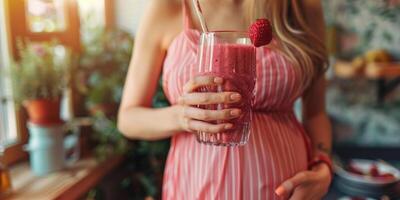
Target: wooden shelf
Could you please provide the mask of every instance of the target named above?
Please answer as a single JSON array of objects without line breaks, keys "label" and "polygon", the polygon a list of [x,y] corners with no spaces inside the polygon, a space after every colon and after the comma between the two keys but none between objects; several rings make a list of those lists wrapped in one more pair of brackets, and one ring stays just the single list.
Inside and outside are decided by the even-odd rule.
[{"label": "wooden shelf", "polygon": [[334,65],[334,71],[336,76],[342,78],[351,78],[358,77],[362,75],[362,70],[358,68],[352,66],[351,62],[341,61],[337,61]]},{"label": "wooden shelf", "polygon": [[358,67],[360,68],[355,67],[350,63],[352,62],[341,61],[337,61],[334,66],[334,70],[337,77],[344,78],[349,78],[362,77],[370,79],[389,78],[393,78],[400,77],[400,63],[372,63],[368,64],[364,67]]},{"label": "wooden shelf", "polygon": [[400,63],[370,63],[372,64],[368,64],[364,72],[367,78],[368,77],[373,79],[382,78],[393,78],[400,77]]},{"label": "wooden shelf", "polygon": [[375,81],[377,86],[377,103],[380,104],[384,101],[385,97],[397,87],[400,83],[400,63],[372,63],[368,64],[364,67],[354,67],[351,62],[341,61],[337,61],[334,65],[334,70],[337,77],[342,78],[348,79],[353,78],[363,78],[370,79]]},{"label": "wooden shelf", "polygon": [[80,160],[71,168],[42,177],[37,177],[32,174],[28,163],[23,163],[12,168],[11,169],[11,175],[13,187],[13,191],[7,196],[0,196],[0,199],[5,200],[30,199],[51,200],[55,199],[60,200],[72,200],[80,198],[92,188],[106,175],[119,165],[123,161],[123,157],[119,156],[114,156],[107,160],[100,163],[93,158],[89,158]]}]

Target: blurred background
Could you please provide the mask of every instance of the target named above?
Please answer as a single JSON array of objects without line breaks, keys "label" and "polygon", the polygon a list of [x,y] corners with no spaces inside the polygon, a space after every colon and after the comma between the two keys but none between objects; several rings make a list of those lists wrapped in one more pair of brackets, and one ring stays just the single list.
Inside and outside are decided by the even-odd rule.
[{"label": "blurred background", "polygon": [[[121,136],[116,128],[116,116],[126,72],[135,42],[135,33],[148,1],[144,0],[0,0],[0,190],[0,199],[63,199],[160,199],[163,168],[169,146],[169,140],[155,142],[129,141]],[[326,39],[330,60],[330,68],[328,72],[327,109],[333,124],[335,154],[338,162],[345,163],[354,158],[375,160],[399,167],[400,161],[400,74],[400,0],[323,0],[326,25]],[[379,194],[365,194],[365,187],[354,191],[347,191],[333,186],[327,199],[337,199],[345,195],[354,196],[380,196],[400,189],[380,190]],[[169,105],[160,86],[153,100],[153,107],[163,107]]]}]

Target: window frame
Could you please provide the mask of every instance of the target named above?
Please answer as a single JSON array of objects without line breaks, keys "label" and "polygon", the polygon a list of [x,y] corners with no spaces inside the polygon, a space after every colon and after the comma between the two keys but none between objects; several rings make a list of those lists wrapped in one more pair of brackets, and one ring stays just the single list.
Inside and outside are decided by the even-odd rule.
[{"label": "window frame", "polygon": [[[5,144],[5,152],[2,160],[6,164],[12,164],[16,162],[27,158],[27,153],[23,149],[23,145],[26,144],[28,139],[27,134],[27,130],[24,130],[21,122],[24,117],[23,115],[10,99],[7,99],[6,102],[7,110],[14,119],[13,119],[8,123],[8,127],[15,127],[10,131],[16,131],[17,133],[16,141],[13,141],[13,143]],[[10,62],[10,42],[9,38],[8,25],[6,17],[7,15],[7,11],[5,7],[4,1],[0,1],[0,10],[3,12],[0,12],[0,26],[2,30],[8,30],[0,33],[0,56],[2,63],[1,62],[2,67],[6,67]],[[0,86],[2,91],[5,92],[6,97],[11,95],[6,93],[11,93],[5,88],[10,84],[6,82],[8,80],[2,80]]]}]

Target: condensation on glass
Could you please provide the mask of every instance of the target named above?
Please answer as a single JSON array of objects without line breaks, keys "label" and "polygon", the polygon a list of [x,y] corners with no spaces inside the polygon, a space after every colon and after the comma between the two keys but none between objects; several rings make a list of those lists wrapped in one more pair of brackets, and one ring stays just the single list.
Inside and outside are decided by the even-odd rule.
[{"label": "condensation on glass", "polygon": [[26,9],[27,23],[30,31],[35,33],[48,32],[60,32],[66,30],[66,23],[65,0],[25,0],[26,4]]}]

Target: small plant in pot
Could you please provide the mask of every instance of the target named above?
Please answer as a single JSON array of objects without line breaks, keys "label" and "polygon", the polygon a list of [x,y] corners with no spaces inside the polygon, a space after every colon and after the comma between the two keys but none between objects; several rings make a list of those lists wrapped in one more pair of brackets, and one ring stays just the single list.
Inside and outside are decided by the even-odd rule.
[{"label": "small plant in pot", "polygon": [[14,100],[20,105],[23,105],[26,109],[31,123],[45,125],[62,123],[60,116],[60,102],[63,91],[67,85],[69,78],[71,62],[71,54],[69,50],[55,41],[35,43],[28,40],[22,41],[18,41],[18,47],[20,59],[16,62],[4,73],[10,78]]}]

